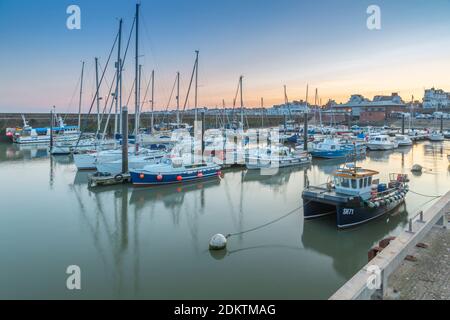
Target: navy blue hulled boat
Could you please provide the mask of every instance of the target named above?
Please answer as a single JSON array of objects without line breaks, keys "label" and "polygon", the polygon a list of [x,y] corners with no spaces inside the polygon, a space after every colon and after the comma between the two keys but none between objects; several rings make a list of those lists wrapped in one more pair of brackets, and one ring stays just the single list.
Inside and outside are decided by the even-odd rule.
[{"label": "navy blue hulled boat", "polygon": [[221,176],[220,166],[213,163],[204,162],[197,164],[184,164],[181,159],[173,158],[165,158],[161,163],[149,165],[141,169],[130,170],[131,180],[134,185],[161,185],[196,181],[200,181],[212,178],[217,178]]},{"label": "navy blue hulled boat", "polygon": [[361,168],[348,164],[333,173],[333,182],[328,183],[326,187],[314,186],[307,186],[302,194],[304,206],[304,219],[310,219],[332,214],[336,214],[336,222],[338,228],[346,228],[358,225],[367,222],[383,215],[395,209],[404,202],[405,197],[409,189],[407,183],[408,179],[406,174],[390,174],[390,180],[388,184],[379,183],[378,179],[372,179],[378,172],[371,170]]}]

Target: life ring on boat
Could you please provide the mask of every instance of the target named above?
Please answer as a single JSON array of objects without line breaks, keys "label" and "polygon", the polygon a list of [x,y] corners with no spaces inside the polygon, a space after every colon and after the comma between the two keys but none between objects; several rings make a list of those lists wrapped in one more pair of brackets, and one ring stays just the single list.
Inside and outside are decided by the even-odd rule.
[{"label": "life ring on boat", "polygon": [[122,182],[123,180],[123,175],[121,174],[117,174],[114,178],[115,181],[118,182]]}]

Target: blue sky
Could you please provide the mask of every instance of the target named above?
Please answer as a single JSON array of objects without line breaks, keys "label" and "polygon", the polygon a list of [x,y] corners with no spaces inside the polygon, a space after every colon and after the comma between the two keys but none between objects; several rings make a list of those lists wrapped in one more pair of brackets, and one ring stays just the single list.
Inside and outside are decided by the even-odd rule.
[{"label": "blue sky", "polygon": [[[199,99],[201,105],[220,105],[223,98],[230,106],[239,76],[244,75],[245,105],[255,107],[263,96],[267,105],[281,102],[283,98],[283,84],[287,85],[289,99],[304,99],[306,84],[318,89],[323,103],[330,98],[343,101],[352,93],[362,93],[370,98],[376,94],[389,94],[397,91],[408,101],[413,93],[419,99],[425,87],[437,86],[450,90],[449,72],[450,68],[450,2],[446,0],[392,0],[388,1],[342,0],[321,0],[311,1],[287,0],[141,0],[141,59],[144,75],[144,86],[152,69],[156,70],[155,104],[159,110],[166,107],[176,72],[180,70],[182,79],[182,98],[185,93],[196,50],[200,50]],[[77,86],[80,75],[82,60],[86,61],[85,86],[83,109],[87,110],[94,90],[94,57],[98,56],[103,67],[118,27],[118,18],[124,18],[124,44],[129,32],[135,11],[135,2],[130,0],[0,0],[0,112],[27,111],[46,111],[54,104],[62,112],[77,111]],[[382,30],[371,31],[366,28],[366,9],[372,3],[381,7]],[[66,25],[66,7],[76,3],[81,9],[81,30],[67,30]],[[125,101],[131,87],[133,75],[134,40],[125,69]],[[110,69],[106,78],[110,82],[114,76]],[[106,84],[101,91],[103,97],[107,89]]]}]

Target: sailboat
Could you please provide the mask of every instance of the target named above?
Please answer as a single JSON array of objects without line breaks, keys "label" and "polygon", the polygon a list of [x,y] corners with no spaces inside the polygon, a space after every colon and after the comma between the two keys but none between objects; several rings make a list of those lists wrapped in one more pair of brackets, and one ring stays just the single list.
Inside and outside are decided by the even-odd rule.
[{"label": "sailboat", "polygon": [[219,178],[222,176],[221,167],[208,159],[204,162],[203,160],[198,163],[192,162],[191,155],[190,154],[186,154],[180,157],[166,157],[157,163],[146,165],[144,168],[130,169],[131,180],[134,185],[142,186],[145,185],[160,185],[181,183],[202,181],[212,178]]}]

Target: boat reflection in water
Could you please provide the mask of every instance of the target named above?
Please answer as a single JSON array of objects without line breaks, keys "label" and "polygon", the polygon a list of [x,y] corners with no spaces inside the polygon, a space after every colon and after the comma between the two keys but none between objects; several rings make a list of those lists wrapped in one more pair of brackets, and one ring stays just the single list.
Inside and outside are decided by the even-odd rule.
[{"label": "boat reflection in water", "polygon": [[5,157],[7,161],[18,160],[24,160],[41,159],[49,157],[48,146],[44,145],[21,145],[13,144],[11,145],[7,145],[5,153]]},{"label": "boat reflection in water", "polygon": [[[408,212],[403,204],[393,213],[353,229],[343,230],[336,230],[336,222],[335,217],[331,216],[322,218],[317,220],[305,220],[303,225],[302,240],[305,249],[309,249],[328,256],[332,258],[334,267],[337,272],[346,279],[350,278],[354,275],[355,271],[363,267],[368,262],[367,255],[355,254],[357,252],[368,252],[376,243],[373,239],[381,239],[387,235],[395,234],[394,229],[404,229],[408,221]],[[320,233],[320,237],[316,236]]]},{"label": "boat reflection in water", "polygon": [[289,167],[269,169],[265,169],[264,171],[254,170],[246,170],[243,176],[243,182],[258,182],[263,185],[275,188],[286,185],[290,181],[292,174],[307,171],[311,166],[309,163],[308,165]]},{"label": "boat reflection in water", "polygon": [[146,205],[152,204],[153,206],[157,202],[162,202],[166,208],[178,208],[182,206],[186,195],[192,192],[199,191],[203,192],[206,188],[216,187],[220,185],[220,180],[208,180],[198,183],[188,183],[181,185],[170,185],[155,187],[138,187],[133,188],[130,200],[130,204],[134,205],[136,209],[144,209]]}]

